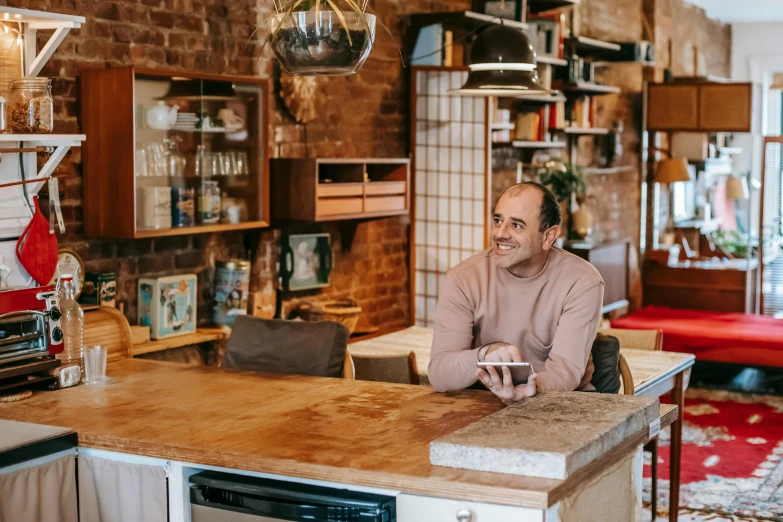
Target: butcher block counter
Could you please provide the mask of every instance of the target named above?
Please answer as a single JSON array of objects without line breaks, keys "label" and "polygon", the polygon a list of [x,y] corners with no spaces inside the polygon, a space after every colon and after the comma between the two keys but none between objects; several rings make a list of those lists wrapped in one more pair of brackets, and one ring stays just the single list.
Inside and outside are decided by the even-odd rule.
[{"label": "butcher block counter", "polygon": [[[476,422],[504,408],[503,404],[489,392],[473,390],[447,394],[435,393],[430,387],[235,371],[134,359],[109,363],[108,374],[118,379],[116,384],[105,386],[81,386],[52,392],[41,392],[22,402],[0,404],[0,419],[67,427],[77,432],[79,448],[96,454],[142,456],[153,462],[165,462],[168,476],[171,520],[188,520],[187,475],[176,475],[180,470],[218,469],[300,480],[390,491],[424,499],[439,499],[451,514],[442,520],[456,520],[450,501],[466,502],[480,513],[482,504],[528,509],[513,514],[513,520],[570,520],[547,515],[560,501],[565,501],[586,488],[598,486],[608,470],[641,467],[638,446],[647,440],[646,427],[566,480],[546,479],[430,465],[430,443]],[[487,509],[492,516],[475,516],[469,521],[502,520],[508,516]],[[442,519],[432,515],[402,518],[398,499],[399,522]],[[662,424],[670,424],[674,411],[662,408]],[[428,507],[415,509],[424,514]]]}]

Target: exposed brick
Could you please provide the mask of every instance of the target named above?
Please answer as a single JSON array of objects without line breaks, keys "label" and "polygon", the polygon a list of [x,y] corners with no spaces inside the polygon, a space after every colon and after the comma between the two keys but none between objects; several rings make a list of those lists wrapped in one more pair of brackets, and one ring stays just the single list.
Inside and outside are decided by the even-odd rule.
[{"label": "exposed brick", "polygon": [[174,256],[171,254],[155,254],[138,258],[138,270],[141,275],[158,274],[163,272],[172,271],[175,267]]},{"label": "exposed brick", "polygon": [[199,268],[204,266],[206,257],[204,251],[191,251],[185,253],[177,254],[175,259],[176,267],[179,269]]}]

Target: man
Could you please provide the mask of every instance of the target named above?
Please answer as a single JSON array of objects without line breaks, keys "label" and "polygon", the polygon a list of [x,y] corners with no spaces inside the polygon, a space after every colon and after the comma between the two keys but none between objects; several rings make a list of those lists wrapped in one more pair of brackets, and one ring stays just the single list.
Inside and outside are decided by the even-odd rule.
[{"label": "man", "polygon": [[[561,213],[558,202],[550,190],[536,183],[528,182],[510,187],[496,203],[491,231],[492,247],[451,268],[445,277],[438,301],[429,373],[430,384],[438,391],[450,391],[469,387],[479,380],[507,404],[532,396],[539,390],[560,390],[589,389],[593,371],[590,354],[600,319],[603,296],[603,281],[593,265],[552,245],[560,234]],[[535,373],[525,385],[513,386],[508,367],[502,368],[502,375],[493,368],[478,369],[478,361],[511,362],[530,362]]]}]

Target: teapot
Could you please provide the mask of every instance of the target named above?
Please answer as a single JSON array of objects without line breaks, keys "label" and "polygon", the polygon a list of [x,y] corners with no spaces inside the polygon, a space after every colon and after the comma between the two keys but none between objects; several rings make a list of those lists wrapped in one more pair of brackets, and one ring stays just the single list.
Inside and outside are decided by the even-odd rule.
[{"label": "teapot", "polygon": [[175,105],[170,107],[166,105],[164,101],[159,101],[157,106],[155,106],[147,110],[146,115],[146,121],[149,128],[163,130],[171,130],[176,124],[179,107]]}]

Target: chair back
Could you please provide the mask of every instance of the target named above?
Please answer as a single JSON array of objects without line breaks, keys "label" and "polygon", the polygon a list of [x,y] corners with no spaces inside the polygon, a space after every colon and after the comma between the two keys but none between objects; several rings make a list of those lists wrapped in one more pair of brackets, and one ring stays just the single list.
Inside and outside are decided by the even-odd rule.
[{"label": "chair back", "polygon": [[324,377],[341,377],[345,374],[346,352],[349,334],[349,329],[339,323],[328,321],[311,322],[282,320],[272,320],[249,316],[238,316],[232,329],[220,367]]},{"label": "chair back", "polygon": [[100,345],[107,347],[107,362],[131,357],[129,351],[132,344],[132,336],[129,324],[124,315],[116,308],[105,306],[101,306],[84,312],[83,346],[88,347]]},{"label": "chair back", "polygon": [[356,380],[362,380],[406,384],[420,384],[417,370],[415,353],[411,351],[409,354],[393,354],[383,355],[351,354],[355,370]]},{"label": "chair back", "polygon": [[619,361],[619,366],[620,374],[622,382],[622,394],[627,395],[634,395],[635,386],[634,383],[630,368],[624,356],[620,352]]},{"label": "chair back", "polygon": [[621,348],[625,348],[645,350],[663,350],[663,330],[643,330],[621,329],[606,328],[598,331],[605,335],[616,337],[620,342]]}]

